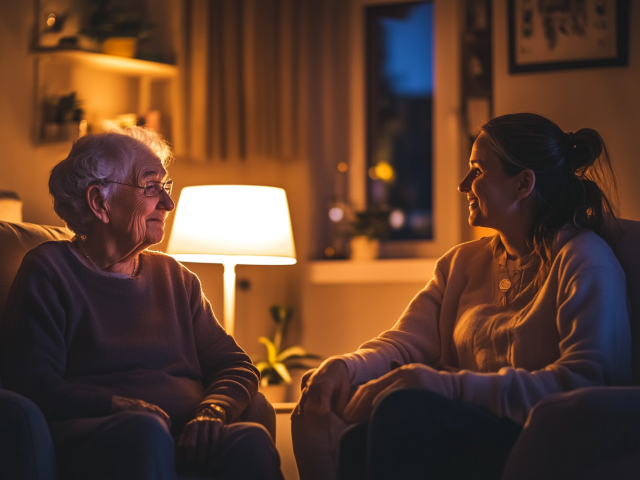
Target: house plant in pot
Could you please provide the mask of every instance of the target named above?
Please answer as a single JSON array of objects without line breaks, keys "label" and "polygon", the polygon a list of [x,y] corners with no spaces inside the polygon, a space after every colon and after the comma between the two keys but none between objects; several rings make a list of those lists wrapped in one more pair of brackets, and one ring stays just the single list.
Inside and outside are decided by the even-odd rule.
[{"label": "house plant in pot", "polygon": [[151,23],[145,22],[141,14],[132,10],[128,10],[112,6],[110,0],[89,0],[94,6],[89,16],[87,26],[81,30],[81,33],[95,40],[101,44],[102,52],[107,54],[132,58],[136,57],[138,42],[148,36],[153,27]]},{"label": "house plant in pot", "polygon": [[380,243],[380,239],[385,237],[388,232],[388,212],[383,210],[366,210],[364,211],[355,212],[351,222],[350,259],[359,261],[373,260],[379,256]]},{"label": "house plant in pot", "polygon": [[267,356],[265,360],[257,362],[256,366],[261,374],[260,390],[271,403],[280,403],[286,401],[287,387],[292,384],[291,369],[303,369],[307,370],[313,367],[301,362],[306,359],[320,359],[318,355],[310,354],[300,346],[293,346],[283,349],[282,345],[285,334],[293,313],[292,309],[284,305],[275,305],[270,308],[271,317],[276,324],[273,338],[260,337],[258,341],[265,345]]}]

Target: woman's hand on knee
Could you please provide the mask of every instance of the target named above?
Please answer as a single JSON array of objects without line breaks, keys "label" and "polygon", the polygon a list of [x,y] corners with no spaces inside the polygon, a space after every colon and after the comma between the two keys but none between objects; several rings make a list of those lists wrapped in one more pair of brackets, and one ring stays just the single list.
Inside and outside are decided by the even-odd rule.
[{"label": "woman's hand on knee", "polygon": [[450,396],[445,379],[447,373],[438,371],[426,365],[414,363],[402,366],[375,380],[370,381],[359,388],[344,409],[343,418],[347,423],[363,422],[368,420],[375,406],[382,397],[391,391],[409,388],[422,388],[446,396]]},{"label": "woman's hand on knee", "polygon": [[143,401],[144,400],[113,395],[111,402],[111,413],[117,413],[127,411],[137,411],[151,413],[161,418],[166,424],[169,429],[171,428],[171,421],[169,415],[164,410],[157,406]]},{"label": "woman's hand on knee", "polygon": [[176,444],[176,450],[178,455],[188,463],[202,463],[214,454],[217,445],[220,438],[221,432],[224,422],[218,418],[207,416],[199,416],[186,424]]},{"label": "woman's hand on knee", "polygon": [[318,415],[322,415],[332,411],[339,415],[341,415],[348,401],[350,392],[350,385],[347,367],[345,362],[336,358],[326,360],[311,376],[302,393],[296,412],[301,413],[309,413]]}]

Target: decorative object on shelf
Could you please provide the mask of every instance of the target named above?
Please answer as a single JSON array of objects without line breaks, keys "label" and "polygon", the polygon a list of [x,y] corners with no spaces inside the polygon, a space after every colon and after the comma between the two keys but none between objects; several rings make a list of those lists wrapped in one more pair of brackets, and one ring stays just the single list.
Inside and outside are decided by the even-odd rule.
[{"label": "decorative object on shelf", "polygon": [[381,210],[364,210],[366,211],[355,212],[353,220],[351,222],[350,258],[357,261],[372,260],[379,257],[380,239],[388,236],[389,226],[389,212]]},{"label": "decorative object on shelf", "polygon": [[373,260],[379,257],[380,245],[380,241],[376,238],[372,238],[362,235],[351,238],[350,243],[350,259],[357,261],[366,261]]},{"label": "decorative object on shelf", "polygon": [[167,253],[182,262],[211,263],[222,263],[224,267],[224,327],[229,334],[233,335],[235,319],[235,293],[236,281],[235,266],[239,264],[260,265],[289,265],[297,263],[288,205],[285,190],[275,187],[238,185],[187,186],[181,192],[168,246]]},{"label": "decorative object on shelf", "polygon": [[349,220],[351,213],[351,208],[347,202],[332,198],[329,203],[327,214],[330,222],[329,225],[328,245],[324,248],[323,254],[326,259],[344,259],[348,257],[348,250],[351,228]]},{"label": "decorative object on shelf", "polygon": [[4,190],[0,190],[0,221],[15,223],[19,223],[22,222],[22,201],[16,192]]},{"label": "decorative object on shelf", "polygon": [[508,0],[509,38],[509,72],[513,73],[628,65],[629,35],[629,0],[603,0],[592,2],[572,0],[561,2],[544,1],[534,2],[527,0]]},{"label": "decorative object on shelf", "polygon": [[275,332],[272,340],[262,336],[257,340],[266,346],[267,359],[257,362],[256,366],[261,374],[261,390],[273,404],[285,401],[287,386],[292,384],[290,369],[307,369],[314,368],[301,362],[306,359],[320,359],[318,355],[310,354],[300,346],[292,346],[282,350],[282,343],[288,326],[292,318],[293,310],[285,305],[275,305],[270,308],[270,314],[276,325]]},{"label": "decorative object on shelf", "polygon": [[134,11],[112,6],[110,0],[87,0],[94,6],[89,16],[88,25],[80,30],[81,34],[88,36],[101,44],[102,52],[107,54],[132,58],[136,56],[138,43],[148,36],[153,27],[151,23],[146,22],[140,14]]},{"label": "decorative object on shelf", "polygon": [[44,101],[43,110],[43,118],[41,138],[46,141],[59,141],[76,140],[81,134],[81,125],[84,113],[81,107],[81,102],[77,97],[77,92],[72,92],[66,95],[50,97]]}]

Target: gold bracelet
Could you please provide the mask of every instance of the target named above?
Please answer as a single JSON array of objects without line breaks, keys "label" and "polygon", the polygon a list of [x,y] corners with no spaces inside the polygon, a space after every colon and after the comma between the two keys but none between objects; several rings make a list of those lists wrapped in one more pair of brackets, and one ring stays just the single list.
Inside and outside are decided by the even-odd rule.
[{"label": "gold bracelet", "polygon": [[218,405],[211,403],[204,406],[198,409],[196,416],[202,416],[205,411],[208,410],[212,412],[214,417],[218,418],[224,422],[226,421],[226,413],[224,409]]}]

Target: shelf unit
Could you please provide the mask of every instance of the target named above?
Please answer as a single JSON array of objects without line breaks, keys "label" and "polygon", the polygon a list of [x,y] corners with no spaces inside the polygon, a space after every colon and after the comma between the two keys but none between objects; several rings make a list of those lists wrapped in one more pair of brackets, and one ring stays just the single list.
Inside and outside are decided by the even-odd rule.
[{"label": "shelf unit", "polygon": [[162,114],[164,118],[162,134],[175,145],[180,140],[177,128],[179,112],[178,105],[178,67],[174,65],[85,51],[52,49],[34,51],[34,127],[33,136],[35,145],[61,144],[65,141],[43,141],[42,136],[42,108],[45,97],[55,94],[67,94],[71,91],[76,91],[80,100],[84,101],[89,109],[96,109],[87,113],[93,120],[100,118],[108,118],[108,111],[119,105],[127,105],[121,113],[147,114],[153,105],[153,85],[157,82],[164,83],[159,96],[156,92],[156,101],[163,104]]}]

